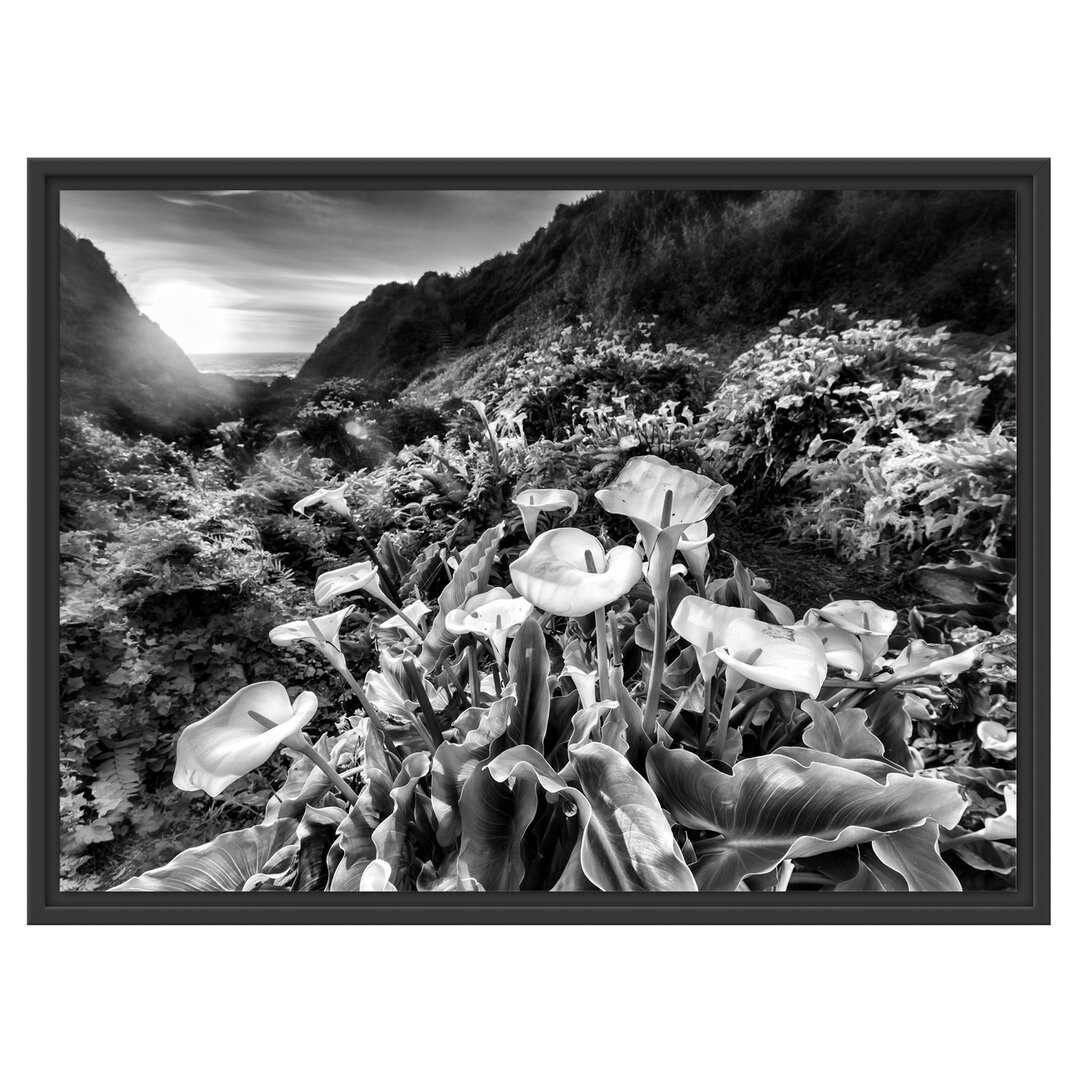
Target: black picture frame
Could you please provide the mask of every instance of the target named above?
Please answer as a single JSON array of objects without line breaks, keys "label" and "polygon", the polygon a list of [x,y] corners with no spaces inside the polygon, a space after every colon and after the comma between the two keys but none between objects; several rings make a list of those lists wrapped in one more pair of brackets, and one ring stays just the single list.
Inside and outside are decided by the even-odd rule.
[{"label": "black picture frame", "polygon": [[[34,159],[28,161],[28,353],[29,417],[28,594],[28,924],[40,924],[539,923],[800,923],[1045,924],[1050,921],[1049,586],[1050,412],[1049,367],[1050,161],[1041,159]],[[1017,536],[1019,655],[1018,706],[1018,889],[1014,892],[926,894],[731,893],[637,894],[580,893],[226,894],[62,893],[59,889],[59,778],[55,760],[59,734],[58,569],[58,322],[59,193],[65,189],[209,189],[232,188],[577,188],[991,189],[1015,191],[1017,212],[1018,522]]]}]

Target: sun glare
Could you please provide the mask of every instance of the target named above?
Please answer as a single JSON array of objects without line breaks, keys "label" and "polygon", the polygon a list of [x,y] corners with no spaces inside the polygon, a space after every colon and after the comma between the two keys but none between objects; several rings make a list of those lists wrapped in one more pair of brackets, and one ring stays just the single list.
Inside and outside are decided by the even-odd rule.
[{"label": "sun glare", "polygon": [[220,297],[210,289],[187,281],[167,280],[153,285],[140,305],[142,311],[176,341],[189,354],[211,353],[228,351],[228,318],[226,310],[220,306]]}]

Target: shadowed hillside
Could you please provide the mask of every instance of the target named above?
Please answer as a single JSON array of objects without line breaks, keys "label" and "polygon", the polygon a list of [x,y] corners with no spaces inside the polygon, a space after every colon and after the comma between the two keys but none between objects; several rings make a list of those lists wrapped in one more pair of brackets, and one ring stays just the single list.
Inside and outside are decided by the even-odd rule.
[{"label": "shadowed hillside", "polygon": [[459,275],[427,273],[414,284],[389,283],[349,310],[315,350],[299,374],[307,382],[348,375],[400,387],[420,373],[475,345],[581,315],[605,327],[631,326],[640,319],[655,320],[655,337],[693,345],[757,334],[795,307],[808,308],[843,301],[871,315],[901,315],[919,324],[948,321],[956,329],[996,334],[1014,323],[1014,204],[1010,192],[829,192],[610,191],[558,208],[551,222],[512,254],[503,253]]},{"label": "shadowed hillside", "polygon": [[87,239],[78,239],[68,229],[60,227],[59,357],[61,373],[61,407],[63,414],[94,413],[114,429],[128,433],[151,433],[170,438],[227,417],[252,393],[251,385],[221,376],[201,375],[181,348],[157,324],[142,314],[113,272],[104,254]]}]

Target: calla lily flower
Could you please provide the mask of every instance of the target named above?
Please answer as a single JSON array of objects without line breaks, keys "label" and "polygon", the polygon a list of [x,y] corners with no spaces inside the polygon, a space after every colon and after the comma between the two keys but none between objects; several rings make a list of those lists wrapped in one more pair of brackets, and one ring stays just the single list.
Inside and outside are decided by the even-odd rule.
[{"label": "calla lily flower", "polygon": [[409,621],[419,626],[423,617],[430,613],[430,608],[420,600],[416,600],[403,607],[401,615],[395,615],[378,625],[378,629],[399,629],[404,631],[407,637],[413,640],[422,640],[414,627],[409,625]]},{"label": "calla lily flower", "polygon": [[716,651],[719,658],[732,670],[748,679],[772,688],[806,693],[815,696],[819,693],[827,671],[827,658],[820,638],[810,629],[777,626],[754,619],[740,619],[732,622],[727,630],[725,647]]},{"label": "calla lily flower", "polygon": [[867,600],[839,600],[808,612],[802,622],[809,626],[828,624],[856,637],[859,641],[863,657],[862,670],[852,678],[858,678],[870,670],[873,664],[887,648],[889,639],[897,624],[897,613]]},{"label": "calla lily flower", "polygon": [[865,669],[865,664],[863,648],[859,638],[853,634],[829,624],[821,623],[806,627],[819,638],[824,648],[828,665],[841,671],[848,677],[854,680],[861,679]]},{"label": "calla lily flower", "polygon": [[573,516],[578,507],[578,497],[576,493],[565,489],[535,488],[522,490],[512,500],[521,512],[524,528],[530,541],[535,539],[537,523],[541,512],[552,512],[562,509],[566,510],[565,520]]},{"label": "calla lily flower", "polygon": [[911,680],[928,675],[945,677],[954,676],[970,669],[980,660],[985,648],[981,643],[959,653],[954,653],[949,645],[928,643],[922,640],[914,640],[888,666],[893,670],[888,682],[895,683]]},{"label": "calla lily flower", "polygon": [[987,819],[984,823],[984,827],[977,834],[988,840],[996,840],[1017,839],[1017,813],[1016,790],[1015,784],[1005,784],[1002,789],[1005,802],[1005,810],[999,817]]},{"label": "calla lily flower", "polygon": [[696,596],[687,596],[682,600],[671,619],[671,625],[677,633],[694,647],[702,674],[707,677],[714,675],[719,663],[719,650],[725,645],[728,629],[735,620],[754,619],[755,612],[751,609],[717,604]]},{"label": "calla lily flower", "polygon": [[723,498],[734,490],[731,485],[721,485],[700,474],[674,466],[656,456],[648,455],[629,460],[612,485],[596,492],[596,498],[608,512],[628,517],[633,520],[642,536],[647,554],[651,556],[661,536],[672,538],[672,553],[678,539],[682,537],[689,525],[705,521]]},{"label": "calla lily flower", "polygon": [[321,488],[309,495],[297,501],[292,507],[293,511],[306,515],[307,508],[321,504],[326,505],[343,517],[350,518],[350,512],[344,497],[347,484],[343,482],[338,488]]},{"label": "calla lily flower", "polygon": [[[281,744],[302,752],[301,729],[313,719],[319,701],[314,693],[303,690],[292,703],[285,688],[277,682],[260,682],[243,688],[207,717],[188,726],[181,733],[176,746],[176,763],[173,780],[174,786],[187,791],[203,790],[213,798],[241,776],[263,764]],[[268,728],[253,717],[252,712],[257,713],[273,725]]]},{"label": "calla lily flower", "polygon": [[620,545],[606,552],[598,540],[582,530],[573,528],[559,528],[540,534],[525,553],[509,566],[511,578],[519,593],[539,609],[561,616],[581,617],[615,601],[626,594],[642,577],[641,557],[631,548]]},{"label": "calla lily flower", "polygon": [[1006,727],[997,721],[989,720],[983,720],[977,726],[976,733],[984,749],[995,756],[1005,758],[1012,758],[1016,756],[1017,742],[1017,736],[1015,731],[1010,732]]},{"label": "calla lily flower", "polygon": [[311,643],[336,669],[341,670],[344,662],[339,638],[342,622],[356,609],[353,604],[334,613],[309,620],[299,620],[274,627],[269,633],[270,641],[275,645],[284,646],[303,641]]},{"label": "calla lily flower", "polygon": [[500,664],[505,660],[507,639],[516,634],[533,609],[532,604],[523,597],[513,598],[505,588],[495,588],[467,599],[464,605],[447,613],[445,620],[446,630],[457,635],[474,634],[489,640]]},{"label": "calla lily flower", "polygon": [[563,648],[563,673],[571,678],[579,695],[579,700],[582,708],[595,703],[597,699],[597,686],[598,672],[589,665],[580,639],[574,637]]},{"label": "calla lily flower", "polygon": [[320,606],[328,604],[338,596],[359,590],[364,591],[384,603],[389,603],[379,584],[378,570],[370,560],[364,560],[355,564],[322,574],[317,580],[314,591],[316,603]]}]

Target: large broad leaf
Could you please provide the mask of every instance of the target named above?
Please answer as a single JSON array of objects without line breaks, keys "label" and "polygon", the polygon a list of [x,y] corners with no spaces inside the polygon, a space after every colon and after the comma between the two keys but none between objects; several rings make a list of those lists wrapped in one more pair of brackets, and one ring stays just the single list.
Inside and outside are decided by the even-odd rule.
[{"label": "large broad leaf", "polygon": [[859,856],[857,872],[854,876],[836,885],[834,892],[908,892],[906,881],[902,875],[884,864],[878,857],[869,843],[858,847]]},{"label": "large broad leaf", "polygon": [[508,679],[515,687],[516,697],[506,735],[509,745],[527,745],[543,752],[551,699],[548,683],[550,664],[544,633],[535,618],[530,617],[521,624],[509,653],[508,668]]},{"label": "large broad leaf", "polygon": [[870,731],[883,745],[886,757],[906,769],[911,770],[915,765],[907,744],[912,732],[911,719],[904,706],[903,695],[893,690],[876,690],[861,703],[868,717]]},{"label": "large broad leaf", "polygon": [[[522,840],[537,811],[537,793],[535,784],[525,783],[510,786],[497,780],[487,768],[475,768],[464,784],[460,795],[461,843],[459,853],[459,864],[463,874],[475,879],[485,891],[515,891],[519,889],[525,868],[522,852]],[[501,750],[505,742],[505,735],[490,747],[492,758]],[[518,747],[538,755],[531,747]]]},{"label": "large broad leaf", "polygon": [[872,843],[873,851],[883,863],[903,877],[909,891],[962,891],[961,884],[955,874],[942,859],[939,847],[939,824],[929,820],[919,826],[875,839]]},{"label": "large broad leaf", "polygon": [[431,757],[423,751],[408,756],[404,761],[390,793],[394,808],[389,817],[378,825],[372,835],[378,859],[389,864],[392,884],[400,891],[406,883],[410,857],[410,847],[407,842],[413,799],[417,783],[430,772]]},{"label": "large broad leaf", "polygon": [[835,714],[820,702],[807,698],[801,707],[813,721],[803,734],[803,741],[807,747],[829,753],[844,758],[880,758],[884,756],[883,743],[867,729],[867,715],[863,709],[843,709]]},{"label": "large broad leaf", "polygon": [[464,785],[475,769],[488,759],[492,742],[505,734],[515,702],[516,689],[509,685],[501,698],[485,710],[474,710],[481,714],[477,726],[467,733],[462,743],[444,742],[433,755],[431,773],[431,798],[433,811],[438,822],[437,837],[440,846],[449,851],[460,830],[459,802]]},{"label": "large broad leaf", "polygon": [[445,620],[448,613],[464,604],[466,600],[485,589],[504,531],[504,524],[500,523],[482,533],[478,540],[461,554],[459,564],[452,579],[439,595],[438,608],[431,629],[425,638],[418,662],[423,669],[432,672],[446,650],[456,642],[456,637],[446,629]]},{"label": "large broad leaf", "polygon": [[249,878],[261,872],[271,856],[294,839],[297,829],[297,821],[290,817],[242,830],[222,834],[208,843],[183,852],[165,866],[132,878],[108,891],[165,892],[241,892]]},{"label": "large broad leaf", "polygon": [[[661,802],[685,828],[720,834],[716,839],[694,843],[699,856],[693,872],[701,890],[733,891],[745,875],[768,872],[782,861],[863,843],[933,821],[952,828],[959,820],[967,803],[952,783],[911,776],[882,763],[868,761],[827,763],[820,752],[804,751],[819,758],[805,763],[785,754],[771,754],[738,762],[731,775],[718,771],[686,751],[668,749],[658,744],[649,752],[646,770]],[[874,769],[883,770],[881,780],[866,774]],[[846,765],[857,764],[864,772]]]},{"label": "large broad leaf", "polygon": [[364,871],[377,856],[376,848],[373,839],[374,828],[358,804],[338,826],[338,837],[328,856],[328,869],[330,873],[330,881],[327,892],[359,892]]},{"label": "large broad leaf", "polygon": [[[574,850],[585,878],[603,891],[696,891],[696,883],[679,849],[659,803],[646,781],[619,752],[601,743],[583,743],[570,749],[569,753],[581,790],[573,789],[538,753],[527,747],[517,747],[503,753],[484,770],[501,782],[516,778],[515,791],[526,778],[533,779],[547,791],[572,801],[580,815],[580,846]],[[577,871],[571,860],[569,879]],[[556,890],[565,891],[567,885],[558,883]],[[569,877],[564,871],[561,882]]]},{"label": "large broad leaf", "polygon": [[308,806],[295,835],[300,842],[297,866],[297,875],[292,887],[293,891],[310,892],[320,892],[325,890],[329,879],[328,854],[336,838],[337,829],[346,816],[345,811],[338,807],[328,807],[320,809]]},{"label": "large broad leaf", "polygon": [[319,801],[332,787],[331,781],[319,770],[315,768],[311,758],[297,754],[288,771],[285,783],[268,799],[263,823],[268,824],[280,818],[293,818],[299,821],[308,805]]}]

